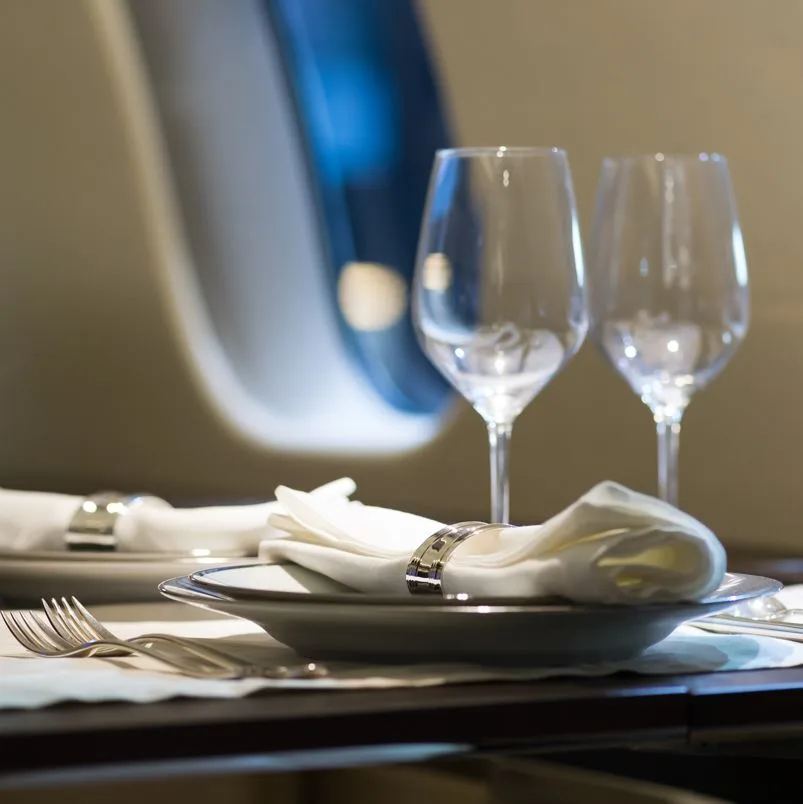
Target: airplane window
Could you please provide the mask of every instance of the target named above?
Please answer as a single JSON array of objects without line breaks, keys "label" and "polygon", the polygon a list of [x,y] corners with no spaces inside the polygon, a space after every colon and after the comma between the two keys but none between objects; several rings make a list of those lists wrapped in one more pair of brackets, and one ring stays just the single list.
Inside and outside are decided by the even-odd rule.
[{"label": "airplane window", "polygon": [[[439,433],[454,396],[416,343],[409,312],[409,287],[433,151],[446,143],[447,132],[420,27],[411,2],[400,0],[129,0],[128,7],[143,57],[182,228],[188,276],[199,302],[170,297],[180,323],[199,328],[185,336],[202,390],[226,422],[255,444],[298,452],[396,453],[424,445]],[[183,265],[169,265],[168,271],[184,271]]]}]

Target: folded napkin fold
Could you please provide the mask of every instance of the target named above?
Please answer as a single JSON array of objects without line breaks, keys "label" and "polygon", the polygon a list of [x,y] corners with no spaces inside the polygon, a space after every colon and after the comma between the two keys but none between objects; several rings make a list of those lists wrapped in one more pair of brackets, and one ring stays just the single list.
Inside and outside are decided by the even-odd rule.
[{"label": "folded napkin fold", "polygon": [[[668,504],[612,482],[603,482],[542,525],[517,527],[505,526],[480,532],[460,544],[446,565],[443,575],[443,594],[463,593],[477,597],[527,597],[558,596],[578,602],[626,604],[699,600],[715,590],[724,578],[726,552],[713,533],[696,519]],[[270,514],[269,522],[276,532],[260,545],[259,555],[264,561],[296,563],[364,593],[409,595],[404,574],[411,556],[420,544],[444,525],[438,522],[404,512],[365,505],[348,499],[350,494],[315,496],[281,486],[275,492],[282,509]]]},{"label": "folded napkin fold", "polygon": [[[230,552],[256,554],[259,543],[272,532],[267,523],[270,515],[282,507],[275,501],[257,504],[178,509],[157,498],[146,498],[118,517],[115,526],[119,552],[161,553],[184,552],[201,549],[223,554]],[[65,532],[84,498],[63,494],[0,489],[0,549],[16,551],[57,551],[65,549]],[[351,479],[340,479],[309,492],[310,499],[324,501],[330,498],[339,500],[353,493],[356,487]]]}]

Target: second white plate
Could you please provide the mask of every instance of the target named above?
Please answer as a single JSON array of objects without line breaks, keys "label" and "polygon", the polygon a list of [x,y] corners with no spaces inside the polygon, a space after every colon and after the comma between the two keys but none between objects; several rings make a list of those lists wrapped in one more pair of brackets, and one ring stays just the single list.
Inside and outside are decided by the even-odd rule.
[{"label": "second white plate", "polygon": [[0,600],[5,606],[38,605],[40,599],[73,595],[86,604],[143,602],[161,599],[158,587],[161,582],[178,574],[192,573],[207,568],[236,563],[242,565],[257,561],[256,557],[228,556],[203,557],[166,554],[108,553],[99,555],[86,552],[6,552],[0,552]]}]

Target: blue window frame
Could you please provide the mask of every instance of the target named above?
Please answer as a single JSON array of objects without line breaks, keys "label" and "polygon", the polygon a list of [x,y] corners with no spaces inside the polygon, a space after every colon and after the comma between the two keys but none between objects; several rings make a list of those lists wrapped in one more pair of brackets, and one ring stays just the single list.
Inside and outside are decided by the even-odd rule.
[{"label": "blue window frame", "polygon": [[[418,234],[434,150],[448,145],[448,130],[422,29],[411,0],[264,0],[268,20],[281,46],[288,84],[295,103],[308,157],[309,176],[315,191],[331,270],[333,304],[345,269],[352,263],[375,263],[388,268],[410,288]],[[354,359],[377,392],[396,409],[420,414],[439,412],[451,395],[446,383],[426,358],[416,340],[407,305],[403,314],[384,327],[357,327],[338,309],[340,324]]]}]

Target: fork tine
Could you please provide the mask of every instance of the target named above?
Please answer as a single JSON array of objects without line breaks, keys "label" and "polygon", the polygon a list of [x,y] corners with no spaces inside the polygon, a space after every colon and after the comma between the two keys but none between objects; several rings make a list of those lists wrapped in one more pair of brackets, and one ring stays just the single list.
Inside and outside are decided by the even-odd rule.
[{"label": "fork tine", "polygon": [[100,638],[107,639],[116,639],[117,637],[99,621],[91,613],[76,597],[72,596],[71,600],[76,616],[84,623],[86,627],[91,628],[93,632],[97,633]]},{"label": "fork tine", "polygon": [[97,639],[101,636],[88,626],[75,612],[66,598],[61,597],[61,608],[68,619],[68,623],[76,633],[80,635],[83,641]]},{"label": "fork tine", "polygon": [[24,612],[8,612],[4,620],[15,637],[23,646],[32,651],[41,654],[46,654],[56,649],[54,643],[44,635],[43,631],[36,627],[36,623]]},{"label": "fork tine", "polygon": [[[46,616],[50,624],[58,635],[63,639],[71,643],[75,641],[75,636],[66,626],[60,611],[56,611],[53,606],[50,605],[46,599],[42,598],[41,603]],[[51,599],[52,604],[56,602]]]},{"label": "fork tine", "polygon": [[62,649],[79,645],[88,640],[75,630],[70,628],[70,623],[61,611],[55,599],[51,599],[50,605],[46,600],[41,600],[47,621],[38,613],[34,615],[39,628],[45,631],[51,643]]},{"label": "fork tine", "polygon": [[9,631],[16,641],[25,648],[33,652],[39,652],[39,646],[29,638],[27,631],[20,628],[18,623],[12,612],[1,611],[0,614]]},{"label": "fork tine", "polygon": [[88,639],[75,627],[67,612],[65,612],[59,602],[54,598],[50,598],[50,608],[60,625],[60,632],[71,644],[82,643]]},{"label": "fork tine", "polygon": [[0,612],[3,620],[16,640],[27,649],[37,653],[48,652],[54,650],[54,645],[52,641],[44,637],[41,630],[34,627],[23,612]]},{"label": "fork tine", "polygon": [[[62,622],[64,627],[70,634],[70,645],[77,645],[105,639],[101,635],[94,632],[91,628],[87,628],[76,614],[66,599],[62,597],[60,603],[51,597],[50,605],[58,619]],[[92,651],[92,655],[108,656],[113,655],[124,655],[131,652],[119,647],[100,646]],[[117,641],[113,634],[110,641]]]},{"label": "fork tine", "polygon": [[21,621],[30,637],[44,647],[51,650],[59,650],[67,647],[71,647],[72,643],[65,640],[57,633],[50,626],[43,615],[30,611],[17,611],[18,625]]}]

